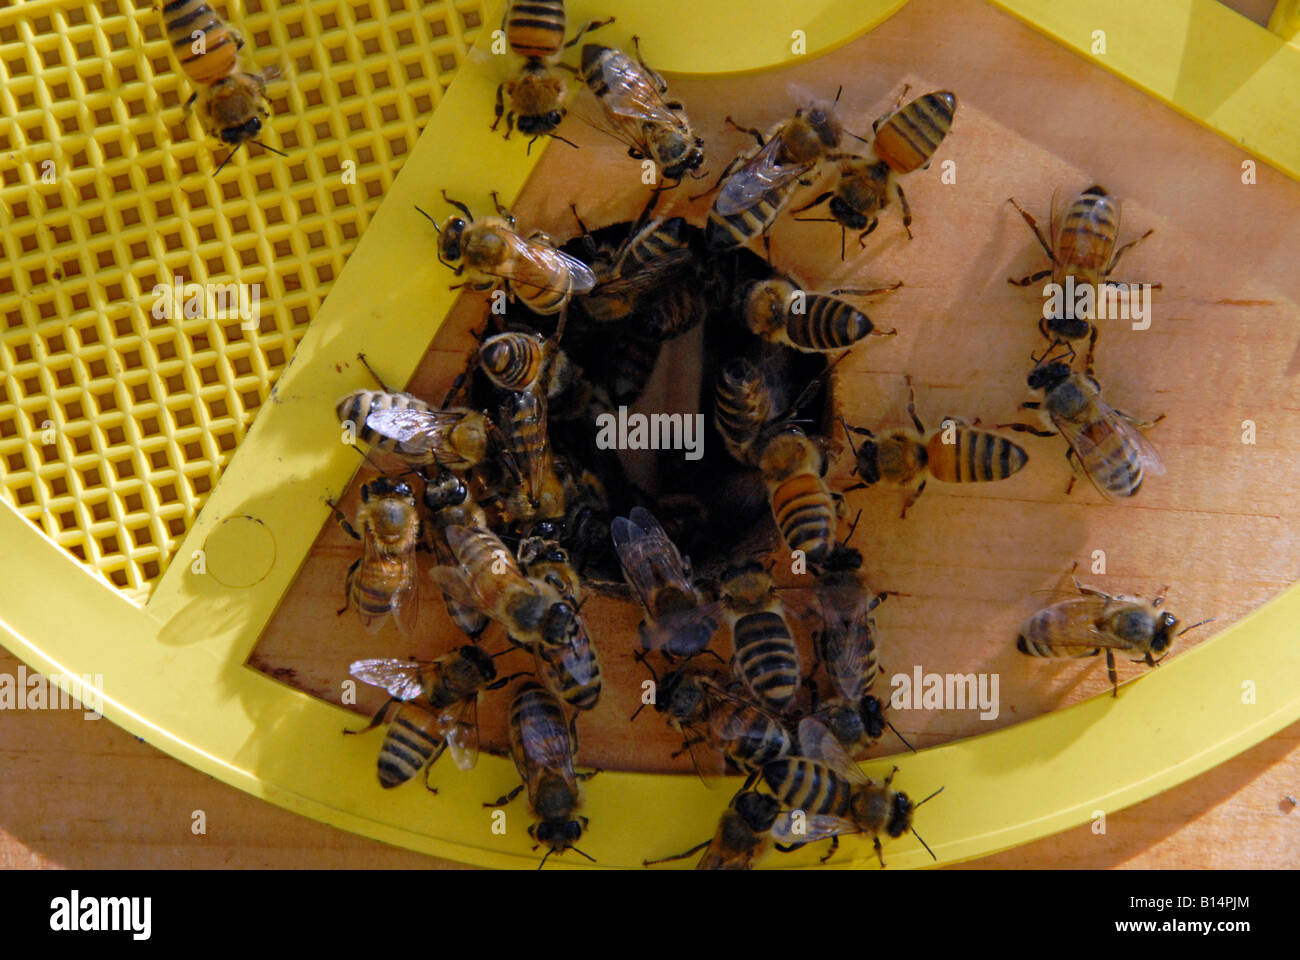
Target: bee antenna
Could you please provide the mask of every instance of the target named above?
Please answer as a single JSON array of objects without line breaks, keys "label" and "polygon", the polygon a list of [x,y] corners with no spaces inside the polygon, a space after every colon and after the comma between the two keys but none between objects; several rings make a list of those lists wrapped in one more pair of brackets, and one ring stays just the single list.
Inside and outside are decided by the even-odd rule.
[{"label": "bee antenna", "polygon": [[288,157],[288,154],[278,149],[271,147],[263,142],[261,141],[254,140],[250,142],[255,143],[264,149],[268,151],[283,157]]},{"label": "bee antenna", "polygon": [[646,704],[645,702],[642,702],[634,713],[629,719],[629,722],[635,721],[635,720]]},{"label": "bee antenna", "polygon": [[598,863],[595,859],[583,851],[575,847],[570,848],[575,852],[582,856],[592,863]]},{"label": "bee antenna", "polygon": [[515,651],[518,648],[512,647],[508,647],[497,653],[488,655],[492,660]]},{"label": "bee antenna", "polygon": [[[575,149],[579,149],[578,145],[567,139],[556,134],[550,134],[551,139],[560,141]],[[531,149],[532,141],[530,141],[529,150]]]},{"label": "bee antenna", "polygon": [[234,147],[221,162],[213,174],[214,179],[233,157],[243,145],[243,141],[242,141]]},{"label": "bee antenna", "polygon": [[886,720],[885,722],[888,727],[909,750],[914,753],[918,752],[916,750],[911,744],[892,723]]},{"label": "bee antenna", "polygon": [[846,130],[845,133],[850,136],[864,144],[869,144],[872,142],[867,138],[865,138],[852,132]]},{"label": "bee antenna", "polygon": [[927,851],[933,859],[937,862],[937,857],[933,852],[929,846],[924,840],[919,833],[916,832],[914,828],[910,828],[913,834]]},{"label": "bee antenna", "polygon": [[705,171],[700,171],[698,174],[694,172],[688,172],[687,176],[694,180],[698,180],[707,178],[709,172]]},{"label": "bee antenna", "polygon": [[842,545],[846,547],[854,534],[862,513],[860,508],[855,516],[847,535],[842,542]]},{"label": "bee antenna", "polygon": [[432,215],[420,208],[418,204],[414,206],[416,210],[430,221],[436,232],[440,232],[440,228],[436,220]]},{"label": "bee antenna", "polygon": [[1176,635],[1180,638],[1182,635],[1195,628],[1215,621],[1218,618],[1208,618],[1185,628]]},{"label": "bee antenna", "polygon": [[547,852],[543,857],[537,869],[540,871],[544,866],[546,861],[552,854],[556,852],[554,848],[550,848]]},{"label": "bee antenna", "polygon": [[946,788],[942,786],[924,799],[914,804],[913,809],[918,808],[923,805],[943,791]]},{"label": "bee antenna", "polygon": [[837,90],[837,92],[833,102],[833,104],[838,104],[843,90],[843,85],[841,84]]}]

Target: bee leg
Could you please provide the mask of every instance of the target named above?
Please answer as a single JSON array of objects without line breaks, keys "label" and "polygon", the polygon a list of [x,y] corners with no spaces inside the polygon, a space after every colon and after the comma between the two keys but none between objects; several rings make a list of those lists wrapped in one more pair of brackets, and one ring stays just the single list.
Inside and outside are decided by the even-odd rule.
[{"label": "bee leg", "polygon": [[340,616],[347,611],[351,604],[351,595],[353,580],[361,562],[359,557],[350,567],[346,575],[344,588],[345,592],[345,602],[343,607],[336,611],[336,616]]},{"label": "bee leg", "polygon": [[763,233],[763,240],[765,259],[770,263],[772,259],[771,252],[771,241],[770,234],[765,230]]},{"label": "bee leg", "polygon": [[865,238],[873,232],[878,225],[878,218],[873,218],[870,223],[863,232],[859,235],[858,240],[860,247],[865,247]]},{"label": "bee leg", "polygon": [[905,519],[907,512],[920,496],[925,488],[929,478],[922,481],[918,487],[908,495],[904,502],[900,516],[901,519]]},{"label": "bee leg", "polygon": [[1151,429],[1164,419],[1167,414],[1161,414],[1152,420],[1142,421],[1130,415],[1116,409],[1116,413],[1135,427],[1144,430]]},{"label": "bee leg", "polygon": [[915,403],[915,394],[910,375],[906,379],[909,392],[909,400],[907,406],[907,411],[918,432],[924,435],[926,431],[916,412]]},{"label": "bee leg", "polygon": [[470,221],[474,220],[468,206],[461,202],[453,199],[448,196],[444,187],[441,193],[444,201],[461,211]]},{"label": "bee leg", "polygon": [[675,759],[684,753],[689,753],[693,746],[701,744],[705,742],[703,735],[695,738],[689,738],[683,741],[682,746],[676,751],[669,756],[673,759]]},{"label": "bee leg", "polygon": [[883,781],[886,786],[889,786],[891,784],[894,777],[900,769],[895,765],[891,770],[890,774]]},{"label": "bee leg", "polygon": [[829,292],[836,295],[845,294],[866,298],[892,292],[904,286],[903,281],[899,281],[887,286],[867,289],[861,288],[835,288]]},{"label": "bee leg", "polygon": [[198,92],[194,92],[186,102],[184,108],[185,114],[188,114],[192,109],[199,96]]},{"label": "bee leg", "polygon": [[[495,119],[490,128],[493,132],[497,129],[505,113],[504,98],[504,83],[498,85],[496,91],[494,113],[495,111]],[[509,135],[509,128],[505,137],[508,139]]]},{"label": "bee leg", "polygon": [[525,676],[532,676],[531,671],[522,671],[500,678],[484,688],[487,690],[495,690],[500,689],[506,685],[512,680]]},{"label": "bee leg", "polygon": [[589,22],[582,28],[578,32],[573,38],[564,44],[564,49],[568,49],[575,45],[585,34],[615,22],[616,18],[612,16],[603,20],[594,20]]},{"label": "bee leg", "polygon": [[327,501],[328,505],[336,516],[337,521],[340,525],[353,539],[360,540],[361,538],[346,517],[333,501]]},{"label": "bee leg", "polygon": [[739,131],[743,133],[747,133],[753,136],[757,142],[758,147],[762,148],[766,142],[761,132],[754,128],[750,127],[744,127],[735,122],[733,118],[727,115],[725,122]]},{"label": "bee leg", "polygon": [[1106,657],[1108,676],[1113,688],[1112,694],[1113,698],[1117,698],[1117,674],[1113,649],[1107,648],[1106,653]]},{"label": "bee leg", "polygon": [[394,393],[398,391],[386,384],[369,364],[364,352],[358,352],[357,358],[383,391],[387,393]]},{"label": "bee leg", "polygon": [[1026,424],[1013,423],[1011,424],[1001,424],[997,425],[997,429],[1010,429],[1017,432],[1029,433],[1034,436],[1043,437],[1052,437],[1057,435],[1055,431],[1049,431],[1040,429]]},{"label": "bee leg", "polygon": [[831,841],[829,849],[825,856],[819,859],[819,863],[824,864],[830,860],[834,856],[838,849],[839,845],[839,835],[836,834],[831,837]]},{"label": "bee leg", "polygon": [[914,238],[910,228],[912,221],[912,216],[909,204],[900,183],[894,182],[894,190],[898,197],[902,210],[902,220],[909,239]]},{"label": "bee leg", "polygon": [[600,769],[594,769],[592,770],[580,773],[575,773],[575,779],[582,781],[590,780],[603,771]]},{"label": "bee leg", "polygon": [[1015,286],[1026,287],[1032,284],[1040,281],[1052,275],[1052,269],[1046,269],[1017,280],[1013,278],[1008,278],[1008,283]]},{"label": "bee leg", "polygon": [[1093,370],[1093,365],[1096,341],[1098,337],[1099,329],[1096,325],[1090,323],[1090,332],[1088,348],[1085,358],[1085,370]]},{"label": "bee leg", "polygon": [[1138,244],[1147,238],[1154,232],[1154,228],[1147,230],[1144,234],[1120,246],[1115,252],[1105,270],[1103,275],[1108,276],[1112,272],[1117,265],[1121,257],[1125,252]]},{"label": "bee leg", "polygon": [[804,212],[821,204],[829,199],[833,195],[833,191],[828,190],[809,203],[790,212],[792,216],[801,212]]},{"label": "bee leg", "polygon": [[887,868],[883,857],[882,846],[878,836],[873,838],[874,848],[879,862],[882,869]]},{"label": "bee leg", "polygon": [[1055,258],[1050,245],[1042,233],[1035,218],[1030,214],[1013,198],[1008,198],[1008,202],[1014,206],[1034,232],[1035,236],[1051,262],[1056,263]]},{"label": "bee leg", "polygon": [[643,866],[648,866],[661,863],[685,859],[706,848],[711,844],[712,840],[711,838],[696,845],[683,853],[662,858],[647,860],[643,860]]},{"label": "bee leg", "polygon": [[667,84],[658,73],[648,66],[642,57],[639,47],[639,36],[635,35],[633,37],[634,49],[637,60],[642,69],[648,74],[661,94],[667,92]]},{"label": "bee leg", "polygon": [[369,731],[382,724],[389,709],[393,704],[399,702],[394,698],[390,697],[381,707],[371,720],[368,725],[358,730],[354,730],[345,728],[342,732],[347,735],[361,734]]},{"label": "bee leg", "polygon": [[424,769],[424,783],[426,790],[435,795],[439,793],[438,789],[432,786],[429,781],[429,777],[432,771],[434,765],[446,749],[447,745],[446,740],[443,740],[427,762]]},{"label": "bee leg", "polygon": [[501,204],[497,191],[492,191],[490,195],[492,198],[497,214],[505,220],[512,229],[515,227],[515,218],[508,208]]},{"label": "bee leg", "polygon": [[[482,804],[484,808],[499,808],[507,805],[515,799],[525,787],[522,783],[507,794],[500,797],[495,802]],[[532,831],[530,827],[529,832],[531,836]]]}]

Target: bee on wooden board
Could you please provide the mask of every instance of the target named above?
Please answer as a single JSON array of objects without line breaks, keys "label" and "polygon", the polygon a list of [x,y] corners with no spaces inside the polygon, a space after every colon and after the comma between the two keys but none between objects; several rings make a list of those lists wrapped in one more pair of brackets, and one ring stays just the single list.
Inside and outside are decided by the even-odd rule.
[{"label": "bee on wooden board", "polygon": [[869,335],[886,337],[896,335],[896,330],[882,331],[877,329],[867,315],[837,296],[843,294],[870,296],[894,290],[902,286],[901,282],[888,287],[871,289],[837,288],[826,293],[805,290],[786,277],[775,276],[739,287],[736,297],[737,312],[750,332],[769,341],[805,352],[827,353],[849,348]]},{"label": "bee on wooden board", "polygon": [[[884,481],[909,488],[901,513],[904,518],[931,478],[947,483],[988,482],[1006,479],[1025,467],[1028,457],[1022,448],[1010,440],[951,417],[944,418],[941,428],[928,435],[916,412],[910,376],[907,380],[909,392],[907,411],[917,431],[900,430],[879,438],[868,429],[851,427],[841,419],[855,463],[853,473],[863,480],[845,491],[859,489]],[[853,434],[865,438],[855,449]]]},{"label": "bee on wooden board", "polygon": [[265,84],[279,76],[279,68],[272,67],[259,73],[249,72],[239,65],[238,54],[245,42],[239,33],[222,19],[205,0],[168,0],[161,10],[167,36],[183,72],[199,88],[184,105],[187,113],[198,100],[199,115],[205,131],[232,148],[214,172],[214,177],[246,142],[252,142],[280,156],[286,155],[257,139],[263,128],[263,118],[270,114]]},{"label": "bee on wooden board", "polygon": [[831,837],[831,848],[820,862],[827,862],[836,852],[841,834],[870,834],[881,868],[885,868],[880,834],[896,839],[906,832],[912,832],[933,858],[934,854],[912,826],[914,811],[942,791],[942,787],[918,803],[891,786],[897,767],[881,782],[867,777],[826,727],[814,718],[805,718],[798,727],[800,755],[783,757],[766,764],[761,777],[787,812],[779,815],[771,830],[774,838],[790,845],[788,849]]},{"label": "bee on wooden board", "polygon": [[[449,566],[455,562],[443,531],[449,526],[488,527],[488,519],[482,508],[471,497],[465,480],[443,467],[433,478],[426,476],[422,499],[432,518],[431,530],[432,550],[439,566]],[[443,595],[448,614],[459,629],[472,639],[476,639],[488,626],[490,618],[473,605],[463,604],[444,591]]]},{"label": "bee on wooden board", "polygon": [[390,616],[404,635],[412,634],[418,618],[419,596],[415,551],[422,540],[422,528],[412,488],[404,481],[381,477],[362,485],[360,491],[361,502],[356,517],[359,533],[332,501],[328,503],[345,532],[363,543],[363,554],[349,567],[345,582],[345,604],[337,613],[341,615],[351,607],[356,607],[361,624],[370,632],[376,632]]},{"label": "bee on wooden board", "polygon": [[[688,752],[697,772],[704,781],[724,775],[727,760],[748,775],[746,788],[753,784],[766,762],[793,752],[794,741],[779,717],[751,699],[740,694],[718,674],[689,665],[669,672],[660,679],[642,651],[634,655],[654,676],[654,708],[685,739],[673,758]],[[644,701],[632,716],[633,721],[645,705]]]},{"label": "bee on wooden board", "polygon": [[835,531],[838,515],[838,499],[828,488],[824,479],[826,461],[821,447],[794,424],[783,424],[763,441],[758,464],[768,488],[769,501],[776,524],[787,547],[792,551],[800,551],[810,563],[818,564],[829,556],[835,544]]},{"label": "bee on wooden board", "polygon": [[652,161],[664,179],[678,182],[704,163],[703,140],[696,135],[680,101],[666,100],[667,83],[644,62],[639,49],[639,37],[633,36],[636,62],[619,50],[592,44],[584,45],[581,54],[580,76],[603,109],[603,118],[593,124],[627,145],[629,156],[635,159]]},{"label": "bee on wooden board", "polygon": [[721,598],[732,627],[734,650],[732,661],[733,676],[744,685],[761,704],[778,714],[785,714],[791,709],[801,684],[801,673],[798,649],[782,603],[772,578],[758,561],[750,559],[736,562],[721,573]]},{"label": "bee on wooden board", "polygon": [[722,815],[714,836],[682,853],[667,857],[643,861],[643,867],[687,858],[704,849],[704,854],[696,866],[696,870],[750,870],[769,853],[773,845],[770,831],[780,811],[780,804],[774,796],[743,789],[736,794]]},{"label": "bee on wooden board", "polygon": [[510,704],[509,717],[511,755],[523,783],[494,802],[483,804],[488,808],[506,806],[526,788],[530,807],[538,821],[528,827],[529,836],[548,849],[539,866],[540,870],[551,855],[571,849],[591,862],[596,861],[575,846],[588,824],[588,818],[577,814],[582,802],[578,784],[599,772],[576,773],[574,766],[577,743],[559,700],[537,683],[527,681],[519,686]]},{"label": "bee on wooden board", "polygon": [[1171,652],[1174,640],[1188,631],[1211,621],[1205,620],[1173,633],[1179,622],[1169,610],[1162,610],[1163,595],[1150,602],[1129,596],[1108,594],[1098,589],[1082,585],[1075,578],[1073,582],[1080,596],[1051,605],[1030,617],[1021,628],[1017,640],[1017,649],[1024,654],[1037,657],[1079,657],[1096,656],[1104,650],[1113,696],[1117,696],[1116,652],[1135,655],[1135,661],[1154,667]]},{"label": "bee on wooden board", "polygon": [[718,251],[739,247],[761,234],[766,244],[768,231],[788,202],[797,184],[810,182],[806,178],[825,157],[839,146],[844,130],[836,108],[842,87],[832,103],[814,101],[771,129],[765,137],[758,129],[741,127],[728,115],[727,124],[754,137],[758,146],[734,158],[718,179],[719,190],[712,205],[706,227],[706,242],[711,250]]},{"label": "bee on wooden board", "polygon": [[563,0],[510,0],[503,21],[504,36],[512,52],[525,60],[515,76],[499,85],[496,91],[494,132],[505,116],[507,140],[517,123],[520,131],[535,138],[553,133],[565,117],[568,88],[565,80],[556,70],[561,52],[572,47],[587,33],[613,22],[614,18],[588,22],[571,40],[564,41],[567,23]]},{"label": "bee on wooden board", "polygon": [[444,189],[442,198],[465,215],[451,217],[440,227],[431,215],[417,207],[439,232],[438,260],[459,276],[468,274],[467,279],[450,289],[466,286],[476,290],[492,290],[502,286],[528,309],[542,316],[562,314],[574,295],[588,293],[595,285],[597,279],[587,265],[557,249],[543,232],[537,230],[525,238],[516,233],[514,215],[501,204],[495,191],[491,194],[498,216],[475,220],[467,205],[448,197]]},{"label": "bee on wooden board", "polygon": [[383,723],[393,705],[397,705],[379,754],[378,774],[381,785],[387,789],[404,783],[422,769],[426,770],[426,780],[434,762],[449,748],[458,769],[467,770],[475,765],[478,753],[477,699],[480,691],[500,689],[515,675],[498,679],[493,657],[469,643],[430,662],[379,658],[356,661],[349,666],[351,675],[364,682],[387,690],[389,698],[363,730],[344,730],[348,734],[364,733]]},{"label": "bee on wooden board", "polygon": [[[1153,228],[1117,248],[1122,204],[1099,185],[1092,185],[1071,202],[1062,187],[1054,191],[1050,211],[1050,241],[1044,237],[1035,219],[1013,198],[1008,199],[1028,224],[1053,266],[1049,269],[1036,272],[1019,280],[1008,278],[1008,283],[1024,287],[1051,277],[1054,283],[1064,286],[1067,277],[1072,277],[1076,287],[1086,285],[1092,288],[1095,300],[1104,285],[1116,285],[1109,278],[1123,254],[1154,233]],[[1039,327],[1044,336],[1055,342],[1089,341],[1085,365],[1091,366],[1098,331],[1091,318],[1069,315],[1052,315],[1040,318]]]},{"label": "bee on wooden board", "polygon": [[844,255],[843,230],[858,230],[860,246],[877,225],[880,213],[884,211],[893,197],[897,197],[902,213],[903,224],[910,240],[912,214],[900,181],[900,176],[926,167],[949,131],[957,105],[956,96],[949,91],[937,91],[922,96],[874,122],[872,148],[875,159],[848,153],[833,154],[827,159],[838,164],[836,186],[793,213],[804,212],[828,200],[832,219],[842,226],[842,259]]},{"label": "bee on wooden board", "polygon": [[553,645],[541,644],[534,648],[540,675],[548,689],[576,711],[586,711],[594,708],[598,702],[602,686],[600,662],[581,615],[582,597],[580,577],[570,562],[568,553],[557,541],[537,536],[531,536],[521,541],[518,550],[518,559],[526,577],[549,584],[575,611],[577,629],[570,643]]},{"label": "bee on wooden board", "polygon": [[[1067,459],[1076,472],[1083,472],[1103,496],[1113,501],[1136,496],[1147,474],[1164,474],[1164,466],[1158,453],[1141,431],[1163,420],[1163,414],[1152,421],[1143,422],[1113,408],[1102,398],[1100,385],[1089,368],[1086,373],[1072,371],[1068,363],[1060,359],[1045,358],[1038,362],[1028,378],[1029,389],[1041,393],[1042,399],[1021,403],[1021,409],[1038,410],[1046,429],[1019,423],[1003,425],[1013,430],[1043,437],[1061,435],[1068,442]],[[1073,475],[1066,493],[1073,487]]]},{"label": "bee on wooden board", "polygon": [[644,508],[634,506],[628,517],[616,517],[611,524],[611,537],[624,575],[647,613],[639,628],[643,648],[659,650],[672,657],[689,657],[705,649],[717,628],[720,604],[704,603],[692,583],[689,566],[656,518]]}]

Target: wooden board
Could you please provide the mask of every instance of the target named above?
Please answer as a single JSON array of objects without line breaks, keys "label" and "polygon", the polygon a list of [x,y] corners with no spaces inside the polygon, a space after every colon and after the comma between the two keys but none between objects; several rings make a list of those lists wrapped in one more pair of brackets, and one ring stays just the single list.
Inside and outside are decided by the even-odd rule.
[{"label": "wooden board", "polygon": [[[1131,505],[1107,506],[1088,488],[1063,497],[1067,474],[1060,441],[1026,441],[1032,463],[1015,479],[975,491],[931,486],[905,522],[896,518],[900,495],[879,489],[850,497],[864,512],[862,539],[876,586],[905,592],[880,611],[885,676],[913,670],[997,673],[1002,707],[998,719],[981,722],[973,711],[896,712],[892,719],[918,747],[987,731],[1090,696],[1105,687],[1104,668],[1090,662],[1055,665],[1020,657],[1011,647],[1016,627],[1074,560],[1087,570],[1096,549],[1107,552],[1107,575],[1084,578],[1107,588],[1151,595],[1168,584],[1171,607],[1182,616],[1232,622],[1296,580],[1297,544],[1290,494],[1298,469],[1285,453],[1297,425],[1295,307],[1298,185],[1262,168],[1255,185],[1243,185],[1238,151],[1008,18],[975,2],[915,2],[871,34],[824,59],[781,73],[730,81],[677,81],[673,87],[708,140],[713,170],[746,141],[723,127],[726,114],[764,129],[793,109],[788,83],[827,96],[842,82],[846,125],[865,134],[899,89],[954,89],[962,102],[952,134],[932,168],[904,181],[916,218],[910,243],[891,211],[861,256],[840,264],[838,231],[828,225],[780,222],[773,233],[774,261],[815,288],[903,280],[906,286],[870,312],[899,337],[860,348],[845,364],[838,391],[844,415],[862,425],[901,425],[902,375],[913,375],[921,416],[932,425],[949,412],[997,422],[1015,418],[1032,352],[1043,346],[1033,325],[1042,300],[1004,281],[1040,268],[1043,254],[1005,198],[1013,194],[1043,218],[1054,186],[1100,183],[1125,198],[1125,237],[1154,226],[1156,233],[1125,262],[1123,279],[1162,281],[1151,330],[1104,329],[1097,373],[1115,404],[1141,414],[1168,414],[1153,436],[1170,468]],[[338,703],[348,662],[362,656],[435,655],[451,637],[431,590],[423,612],[424,641],[416,646],[387,633],[369,639],[353,619],[333,616],[355,545],[331,525],[322,536],[254,656],[253,665]],[[570,199],[592,225],[632,218],[645,198],[638,166],[592,131],[569,125],[580,152],[551,148],[516,208],[522,227],[571,236]],[[608,685],[600,707],[582,721],[583,761],[621,769],[687,770],[667,760],[675,739],[650,715],[629,726],[642,675],[628,657],[635,612],[593,601],[589,622],[604,655]],[[1138,832],[1152,842],[1215,806],[1252,772],[1294,756],[1294,727],[1236,761],[1192,783],[1181,802],[1158,798],[1137,809],[1166,803]],[[412,388],[439,398],[473,346],[465,332],[482,321],[482,300],[467,297],[427,358]],[[1226,845],[1219,865],[1294,861],[1300,841],[1275,825],[1280,809],[1260,795],[1232,821],[1237,833],[1265,823],[1241,860]],[[1057,839],[994,858],[997,863],[1123,863],[1139,846]],[[505,699],[497,693],[481,709],[486,741],[500,746]],[[690,204],[679,189],[671,207],[701,223],[708,200]],[[1258,443],[1241,444],[1242,421],[1255,421]],[[940,183],[943,160],[956,163],[956,184]],[[848,460],[841,455],[832,478],[845,486]],[[1206,866],[1186,849],[1172,862]],[[357,709],[374,710],[380,698],[365,696]]]}]

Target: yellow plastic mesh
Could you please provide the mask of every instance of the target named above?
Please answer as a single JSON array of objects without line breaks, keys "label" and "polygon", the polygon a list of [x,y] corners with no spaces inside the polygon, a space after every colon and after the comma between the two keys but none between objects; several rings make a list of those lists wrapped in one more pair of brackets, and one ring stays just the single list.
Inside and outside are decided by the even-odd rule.
[{"label": "yellow plastic mesh", "polygon": [[[241,7],[207,1],[245,36],[244,62],[251,67],[279,66],[283,77],[271,84],[272,118],[263,139],[288,153],[288,160],[248,147],[215,180],[211,173],[224,154],[182,110],[193,88],[181,74],[163,34],[160,12],[144,0],[55,0],[20,3],[0,3],[0,495],[65,550],[138,601],[145,599],[242,438],[474,40],[485,17],[482,0],[316,0],[246,0]],[[261,326],[247,331],[236,321],[153,318],[154,287],[175,277],[187,282],[261,284]]]}]

